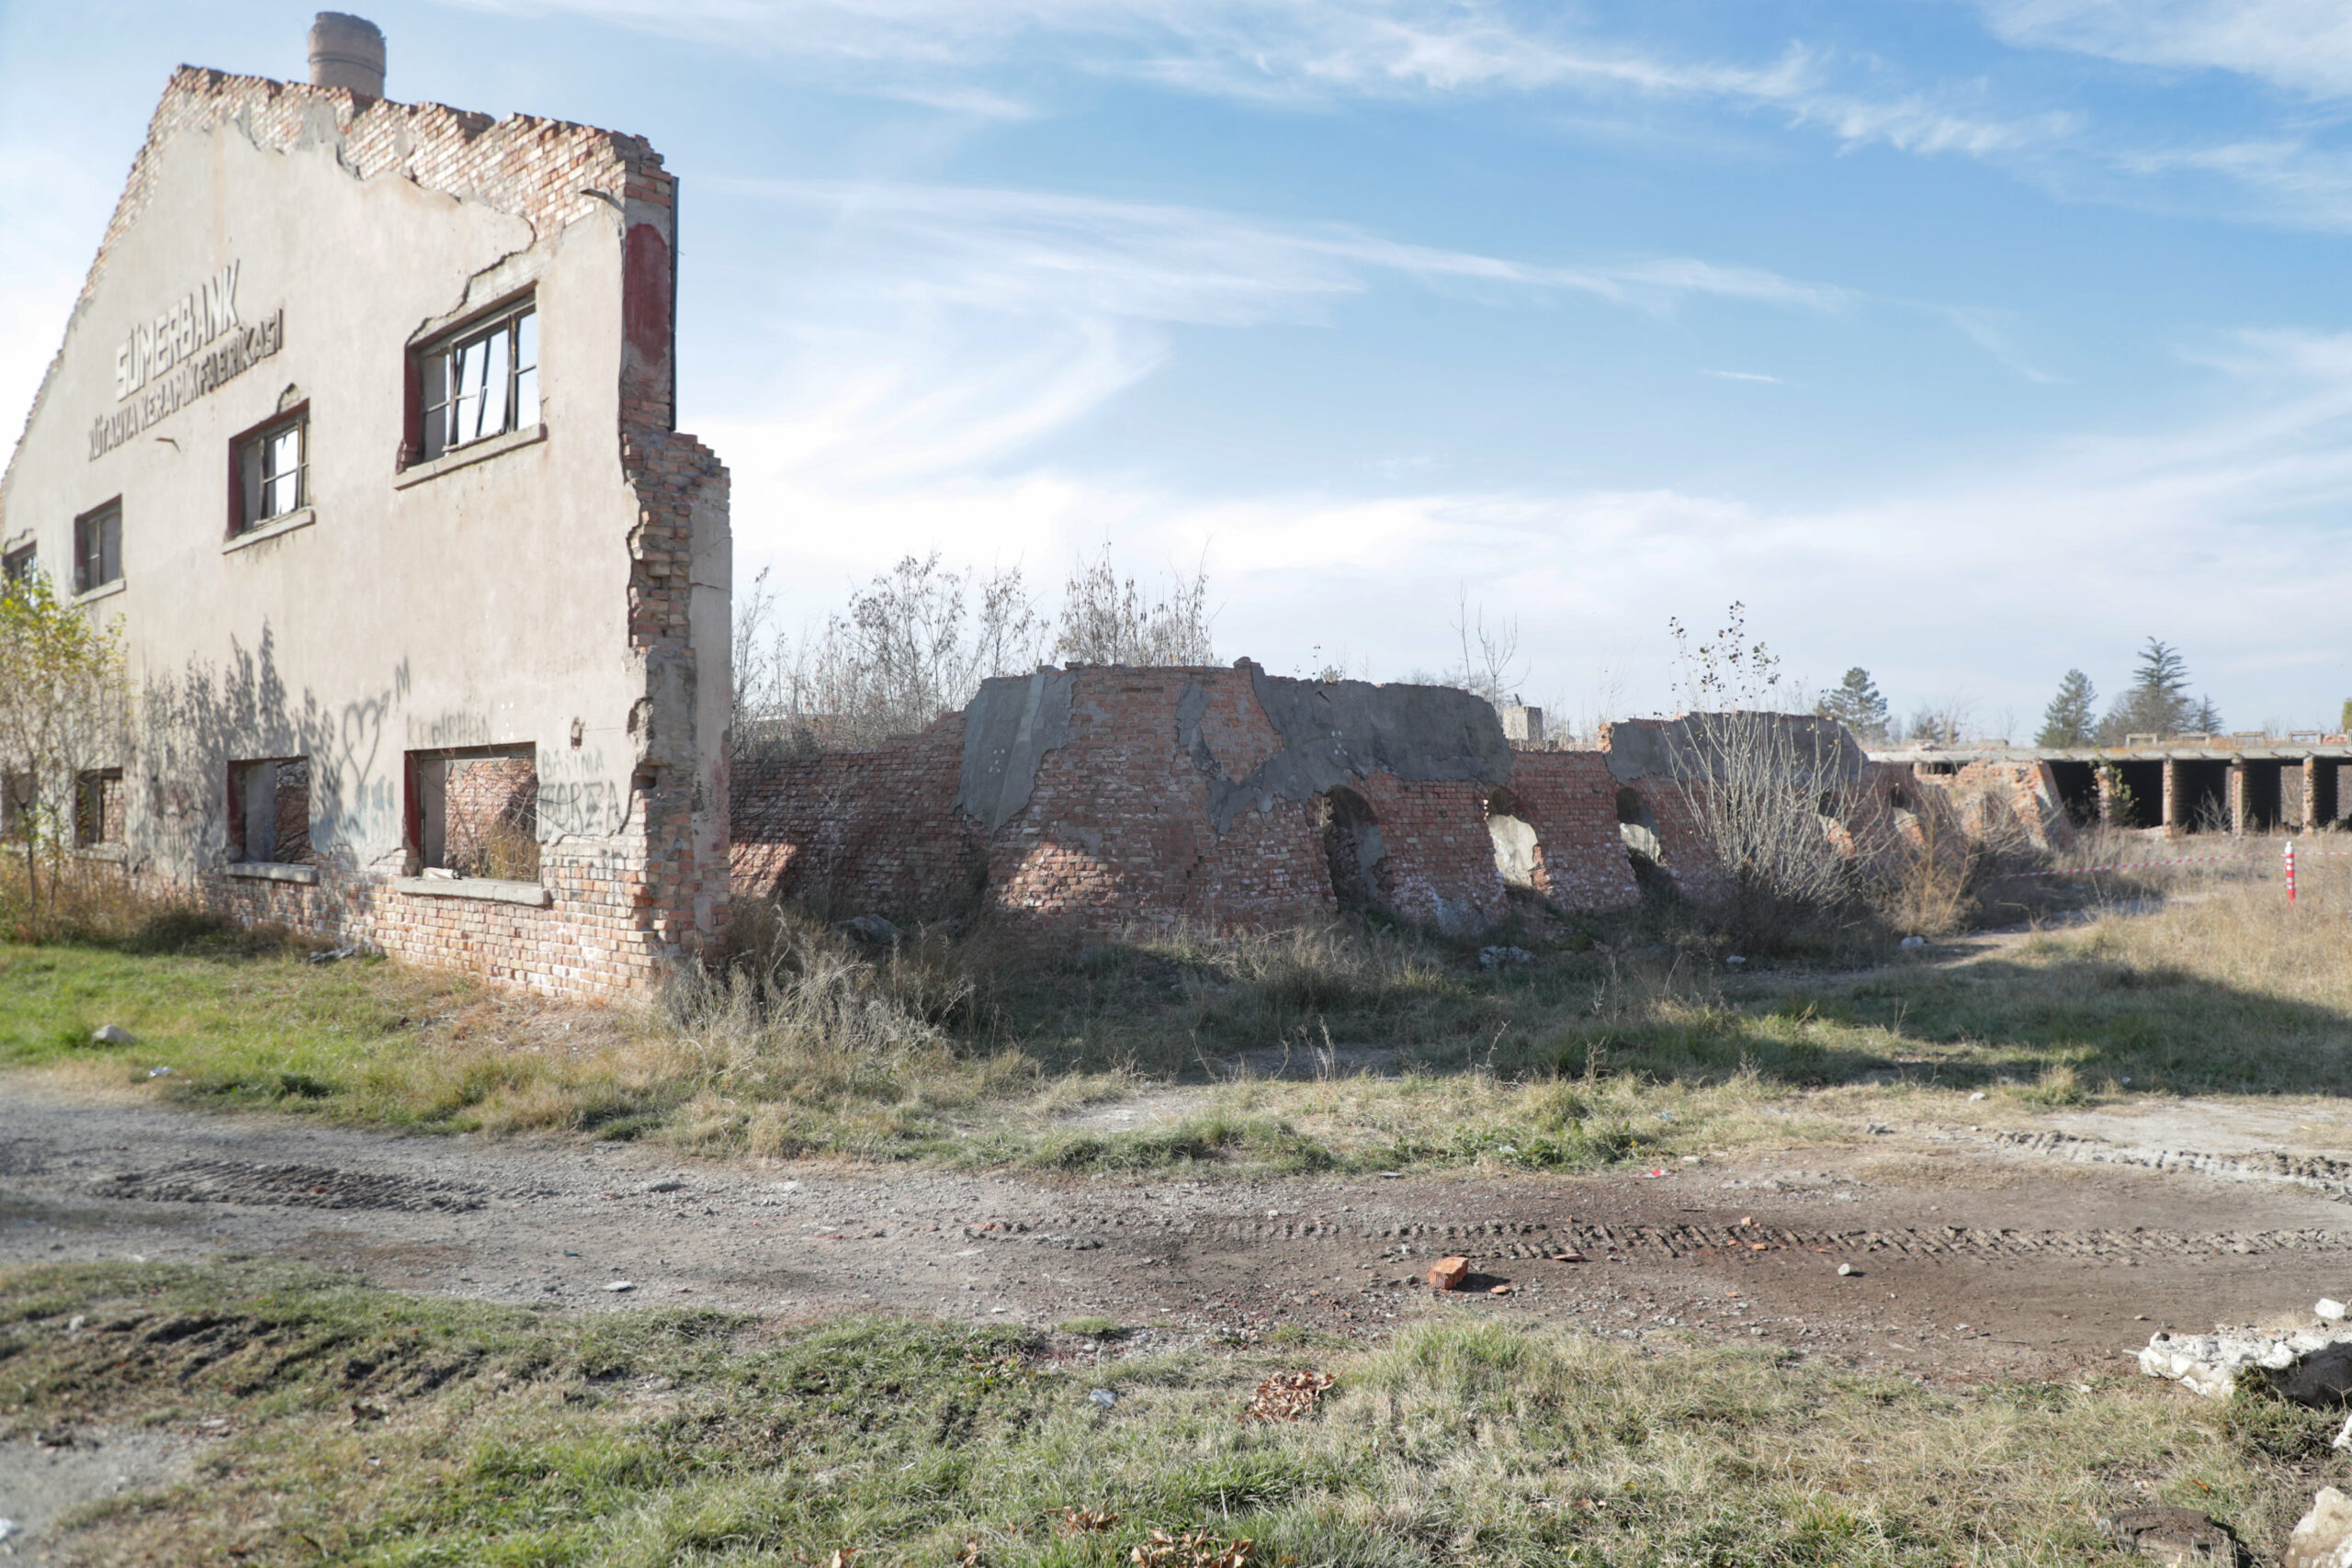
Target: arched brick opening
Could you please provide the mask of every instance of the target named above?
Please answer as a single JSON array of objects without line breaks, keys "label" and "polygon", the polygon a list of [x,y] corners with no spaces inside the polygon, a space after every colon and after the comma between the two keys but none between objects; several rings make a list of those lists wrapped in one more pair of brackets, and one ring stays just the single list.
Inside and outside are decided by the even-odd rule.
[{"label": "arched brick opening", "polygon": [[1507,788],[1498,787],[1489,792],[1486,800],[1487,823],[1493,846],[1498,872],[1506,886],[1540,890],[1543,867],[1538,834],[1516,795]]},{"label": "arched brick opening", "polygon": [[1353,789],[1335,788],[1322,796],[1322,836],[1334,896],[1342,908],[1373,908],[1385,906],[1380,875],[1386,854],[1375,817],[1369,803]]},{"label": "arched brick opening", "polygon": [[1617,789],[1616,810],[1622,840],[1637,881],[1645,885],[1662,871],[1665,856],[1656,818],[1645,797],[1638,789],[1627,784]]}]

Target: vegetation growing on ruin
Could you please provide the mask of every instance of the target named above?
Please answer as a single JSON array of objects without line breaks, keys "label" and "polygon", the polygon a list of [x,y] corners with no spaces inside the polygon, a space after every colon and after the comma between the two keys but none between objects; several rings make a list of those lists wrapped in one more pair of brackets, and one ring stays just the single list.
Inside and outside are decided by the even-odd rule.
[{"label": "vegetation growing on ruin", "polygon": [[[2109,1551],[2094,1521],[2119,1507],[2162,1501],[2226,1516],[2253,1542],[2281,1539],[2331,1462],[2332,1416],[2270,1402],[2212,1403],[2121,1371],[2085,1382],[1996,1382],[1952,1392],[1816,1364],[1781,1348],[1721,1348],[1665,1332],[1642,1344],[1497,1321],[1476,1304],[1448,1305],[1378,1349],[1210,1341],[1160,1329],[1145,1343],[876,1317],[786,1327],[703,1313],[639,1311],[572,1317],[394,1296],[314,1271],[230,1265],[30,1268],[0,1274],[0,1431],[53,1441],[141,1430],[187,1445],[186,1479],[91,1505],[74,1547],[93,1561],[604,1564],[778,1562],[985,1563],[1002,1568],[1126,1564],[1154,1531],[1251,1542],[1245,1562],[1317,1568],[1607,1562],[1902,1564],[2082,1562]],[[1242,1419],[1261,1380],[1305,1369],[1336,1379],[1298,1420]]]},{"label": "vegetation growing on ruin", "polygon": [[[551,1004],[369,959],[312,964],[312,949],[168,910],[82,943],[0,947],[0,1063],[196,1105],[274,1107],[356,1123],[661,1140],[685,1150],[1104,1171],[1377,1169],[1459,1166],[1584,1168],[1809,1138],[1843,1138],[1886,1113],[1995,1124],[2055,1103],[2130,1094],[2352,1092],[2341,1032],[2352,1010],[2352,874],[2341,860],[2307,860],[2301,903],[2288,908],[2258,842],[2237,865],[2182,868],[2158,900],[2150,881],[2056,883],[2091,906],[2050,928],[1900,949],[1889,942],[1747,964],[1655,910],[1571,925],[1527,919],[1514,935],[1529,960],[1364,923],[1256,936],[1158,934],[1069,952],[1030,950],[989,927],[867,947],[790,910],[762,915],[741,933],[734,969],[680,987],[662,1010]],[[1159,1097],[1150,1125],[1122,1131],[1093,1112],[1144,1093]],[[90,1035],[111,1022],[137,1043],[105,1046]]]}]

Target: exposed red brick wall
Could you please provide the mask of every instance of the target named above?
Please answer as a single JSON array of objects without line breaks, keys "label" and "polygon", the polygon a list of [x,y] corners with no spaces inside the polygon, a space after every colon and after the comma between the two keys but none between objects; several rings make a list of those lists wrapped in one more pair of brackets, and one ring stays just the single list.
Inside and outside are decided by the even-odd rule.
[{"label": "exposed red brick wall", "polygon": [[734,772],[731,846],[733,886],[743,897],[819,900],[848,910],[922,917],[947,907],[972,886],[976,868],[985,863],[985,845],[978,826],[955,810],[965,716],[944,716],[920,735],[898,738],[874,749],[741,762]]},{"label": "exposed red brick wall", "polygon": [[1537,835],[1539,860],[1537,890],[1555,905],[1571,909],[1603,909],[1624,907],[1638,900],[1638,888],[1623,840],[1616,807],[1617,783],[1608,771],[1606,756],[1598,750],[1518,750],[1509,790]]}]

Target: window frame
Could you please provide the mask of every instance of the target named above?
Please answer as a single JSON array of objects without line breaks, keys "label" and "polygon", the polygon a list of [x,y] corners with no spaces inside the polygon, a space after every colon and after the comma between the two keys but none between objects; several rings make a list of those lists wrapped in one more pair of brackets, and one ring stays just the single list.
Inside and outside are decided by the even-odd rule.
[{"label": "window frame", "polygon": [[[416,461],[429,463],[496,438],[527,430],[542,423],[544,403],[539,391],[540,356],[537,296],[533,288],[425,342],[413,354],[417,412],[412,446]],[[489,407],[491,343],[503,337],[498,377],[501,412],[494,427],[480,411]],[[481,384],[474,393],[457,389],[468,352],[482,351]],[[469,403],[476,411],[470,434],[458,429]]]},{"label": "window frame", "polygon": [[[312,506],[309,435],[310,404],[307,400],[234,436],[230,445],[229,479],[228,537],[235,539],[265,529]],[[290,431],[298,435],[299,450],[294,477],[296,495],[292,505],[273,513],[246,516],[254,505],[247,484],[246,461],[249,452],[266,459],[271,442]],[[272,474],[257,474],[259,487],[265,490],[283,477]]]},{"label": "window frame", "polygon": [[[259,865],[292,866],[314,864],[316,856],[314,838],[316,797],[312,786],[312,770],[308,753],[232,761],[227,764],[226,864],[249,866]],[[266,835],[256,835],[248,786],[254,769],[269,769],[268,828]],[[281,805],[291,788],[299,788],[302,802],[300,836],[298,854],[293,840],[278,838]],[[253,853],[257,837],[266,838],[271,852],[266,857]],[[288,767],[300,769],[299,780],[288,779]]]},{"label": "window frame", "polygon": [[38,544],[29,542],[14,549],[0,553],[0,584],[28,581],[40,569]]},{"label": "window frame", "polygon": [[[73,547],[74,592],[77,597],[85,596],[122,582],[125,575],[122,559],[122,498],[118,496],[74,517]],[[87,529],[98,529],[98,563],[101,570],[107,565],[106,527],[112,523],[112,574],[94,581],[88,577],[90,553],[87,547]]]},{"label": "window frame", "polygon": [[120,846],[126,839],[106,837],[107,784],[114,784],[118,798],[116,803],[127,811],[127,801],[120,798],[124,774],[120,766],[83,770],[75,774],[73,810],[73,842],[76,850],[96,850]]}]

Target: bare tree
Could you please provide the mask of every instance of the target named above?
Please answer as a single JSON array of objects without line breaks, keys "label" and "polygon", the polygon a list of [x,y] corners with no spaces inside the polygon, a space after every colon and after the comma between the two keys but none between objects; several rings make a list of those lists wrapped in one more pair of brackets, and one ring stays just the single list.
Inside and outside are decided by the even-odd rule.
[{"label": "bare tree", "polygon": [[1744,631],[1744,605],[1733,604],[1724,626],[1695,649],[1679,621],[1668,622],[1678,652],[1678,691],[1690,705],[1671,742],[1675,782],[1713,871],[1691,881],[1713,907],[1716,921],[1731,940],[1748,948],[1776,945],[1849,904],[1858,894],[1857,870],[1877,862],[1883,844],[1856,842],[1857,832],[1876,832],[1877,816],[1863,811],[1842,728],[1834,721],[1770,711],[1770,703],[1782,690],[1779,659]]},{"label": "bare tree", "polygon": [[1454,683],[1498,707],[1517,702],[1516,689],[1525,679],[1529,669],[1519,658],[1519,630],[1516,617],[1499,622],[1490,628],[1486,620],[1483,604],[1474,607],[1467,599],[1466,587],[1457,587],[1457,615],[1453,624],[1461,646],[1461,665]]},{"label": "bare tree", "polygon": [[[0,588],[0,802],[5,802],[5,831],[21,843],[30,925],[38,931],[52,917],[65,852],[77,839],[78,817],[95,804],[83,798],[84,779],[94,770],[120,761],[127,705],[126,661],[119,627],[100,630],[83,611],[58,596],[46,574],[37,570]],[[40,864],[45,857],[50,866],[45,906]]]},{"label": "bare tree", "polygon": [[922,729],[945,712],[964,705],[988,676],[1025,671],[1039,661],[1048,628],[1032,604],[1017,565],[982,577],[971,570],[949,570],[935,551],[927,558],[907,557],[853,594],[846,611],[829,617],[821,631],[794,639],[772,629],[773,605],[763,572],[736,619],[736,750],[739,756],[793,750],[857,748]]},{"label": "bare tree", "polygon": [[1149,599],[1132,575],[1122,578],[1114,565],[1108,542],[1091,563],[1080,559],[1068,583],[1053,651],[1067,663],[1129,666],[1204,665],[1216,663],[1206,604],[1207,582],[1204,567],[1196,568],[1191,578],[1174,574],[1164,597]]}]

